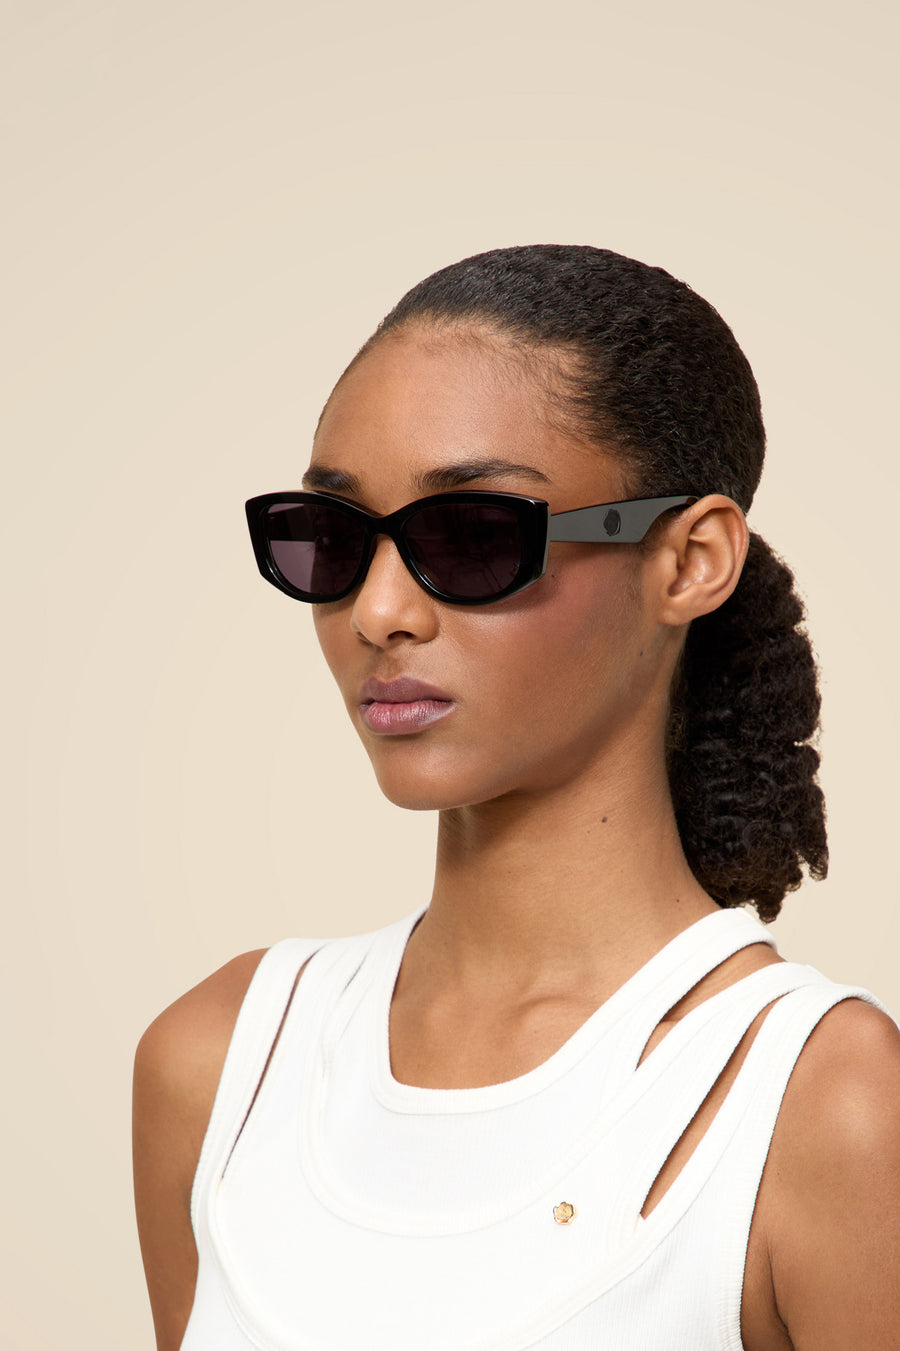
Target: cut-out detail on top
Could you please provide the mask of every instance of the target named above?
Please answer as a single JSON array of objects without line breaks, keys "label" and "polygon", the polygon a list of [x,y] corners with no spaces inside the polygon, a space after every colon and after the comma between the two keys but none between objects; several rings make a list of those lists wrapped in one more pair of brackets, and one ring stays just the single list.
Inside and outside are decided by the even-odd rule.
[{"label": "cut-out detail on top", "polygon": [[329,939],[284,939],[267,950],[259,962],[241,1005],[226,1055],[192,1185],[190,1203],[191,1220],[196,1235],[199,1221],[198,1205],[230,1159],[237,1135],[242,1131],[261,1085],[263,1073],[273,1055],[273,1044],[285,1022],[286,1010],[297,984],[298,971]]},{"label": "cut-out detail on top", "polygon": [[699,1147],[723,1105],[767,1016],[778,1000],[787,997],[784,993],[765,1006],[752,1022],[683,1132],[672,1147],[651,1183],[641,1205],[640,1218],[647,1219],[651,1215]]},{"label": "cut-out detail on top", "polygon": [[697,981],[665,1011],[649,1032],[634,1066],[639,1067],[673,1029],[683,1017],[704,1002],[758,970],[781,963],[783,959],[775,952],[772,944],[760,940],[751,942],[726,956]]},{"label": "cut-out detail on top", "polygon": [[222,1172],[223,1177],[227,1169],[235,1148],[256,1102],[269,1069],[295,996],[300,979],[313,954],[300,966],[291,988],[290,993],[269,1051],[246,1110],[230,1148]]}]

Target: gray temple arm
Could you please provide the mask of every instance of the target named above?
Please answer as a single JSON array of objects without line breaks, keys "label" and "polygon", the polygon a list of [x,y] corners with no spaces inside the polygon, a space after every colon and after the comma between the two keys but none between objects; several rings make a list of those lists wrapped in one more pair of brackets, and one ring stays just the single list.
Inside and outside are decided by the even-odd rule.
[{"label": "gray temple arm", "polygon": [[697,496],[684,495],[646,499],[638,499],[612,504],[601,504],[550,515],[550,541],[587,542],[610,542],[633,543],[642,540],[653,523],[665,510],[697,501]]}]

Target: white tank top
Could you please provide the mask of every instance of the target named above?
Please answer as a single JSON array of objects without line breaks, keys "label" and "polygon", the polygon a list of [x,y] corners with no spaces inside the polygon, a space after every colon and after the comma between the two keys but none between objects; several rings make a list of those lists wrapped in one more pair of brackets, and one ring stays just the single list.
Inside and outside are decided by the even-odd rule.
[{"label": "white tank top", "polygon": [[[288,939],[266,952],[247,991],[230,1044],[194,1183],[191,1211],[200,1263],[195,1298],[181,1351],[597,1351],[738,1351],[744,1260],[756,1193],[784,1089],[806,1037],[830,1007],[851,996],[883,1007],[867,990],[834,984],[810,966],[775,963],[747,976],[685,1015],[638,1066],[641,1053],[658,1021],[711,969],[744,946],[773,940],[755,915],[729,908],[702,918],[672,940],[612,996],[544,1064],[510,1081],[471,1089],[432,1089],[403,1085],[391,1075],[388,1026],[392,993],[407,940],[424,908],[372,934],[329,940]],[[651,1185],[755,1016],[777,997],[722,1107],[688,1162],[646,1220],[639,1215]],[[313,952],[288,1011],[267,1072],[261,1077],[300,966]]]}]

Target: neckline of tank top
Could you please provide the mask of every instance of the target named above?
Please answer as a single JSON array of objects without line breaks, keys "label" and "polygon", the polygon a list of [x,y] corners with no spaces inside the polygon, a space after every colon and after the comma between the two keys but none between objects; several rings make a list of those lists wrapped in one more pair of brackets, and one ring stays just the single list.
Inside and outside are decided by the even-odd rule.
[{"label": "neckline of tank top", "polygon": [[[363,999],[372,1001],[367,1016],[371,1088],[379,1102],[392,1110],[420,1114],[484,1111],[528,1098],[559,1078],[591,1049],[609,1029],[663,982],[679,965],[704,945],[713,951],[730,938],[748,938],[748,943],[735,942],[734,952],[754,941],[774,946],[774,940],[757,917],[742,908],[730,907],[704,916],[671,939],[594,1011],[556,1051],[529,1072],[497,1083],[465,1088],[435,1088],[407,1084],[395,1079],[390,1061],[390,1007],[403,956],[413,929],[428,907],[422,906],[400,920],[376,932],[372,951],[372,978]],[[705,970],[711,970],[727,957],[716,955]]]}]

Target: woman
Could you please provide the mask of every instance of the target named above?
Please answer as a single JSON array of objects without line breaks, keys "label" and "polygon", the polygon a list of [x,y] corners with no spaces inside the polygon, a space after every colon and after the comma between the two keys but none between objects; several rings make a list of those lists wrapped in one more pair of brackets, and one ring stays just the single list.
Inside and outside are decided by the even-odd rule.
[{"label": "woman", "polygon": [[605,1347],[833,1351],[900,1347],[900,1032],[872,995],[780,959],[764,926],[802,876],[825,877],[828,853],[813,737],[820,712],[815,667],[790,571],[745,521],[763,466],[764,435],[755,380],[728,327],[708,304],[665,272],[593,247],[536,246],[492,250],[439,271],[403,297],[344,372],[320,417],[303,491],[264,495],[247,503],[256,558],[264,577],[312,607],[317,636],[384,793],[398,806],[441,813],[431,903],[377,933],[324,942],[295,939],[237,958],[161,1014],[140,1043],[134,1084],[137,1217],[160,1351],[368,1348],[462,1351]]}]

